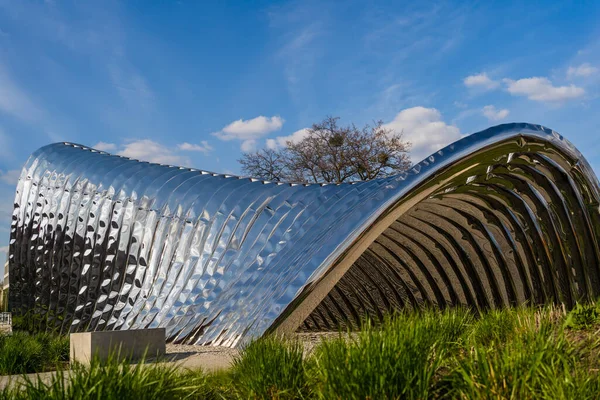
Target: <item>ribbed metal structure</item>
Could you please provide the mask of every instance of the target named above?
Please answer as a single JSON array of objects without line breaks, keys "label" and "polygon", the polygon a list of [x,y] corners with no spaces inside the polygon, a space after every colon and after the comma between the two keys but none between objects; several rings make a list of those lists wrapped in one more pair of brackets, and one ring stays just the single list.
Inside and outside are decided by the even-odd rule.
[{"label": "ribbed metal structure", "polygon": [[16,194],[9,251],[10,307],[15,314],[32,313],[63,332],[166,327],[169,340],[191,343],[234,346],[270,331],[324,330],[357,325],[366,316],[377,319],[391,311],[408,307],[466,305],[481,309],[527,303],[563,302],[567,305],[600,295],[600,188],[596,177],[582,155],[558,133],[538,125],[507,124],[471,135],[428,157],[405,174],[379,180],[336,185],[307,185],[281,184],[136,161],[68,143],[51,144],[35,152],[23,168]]}]

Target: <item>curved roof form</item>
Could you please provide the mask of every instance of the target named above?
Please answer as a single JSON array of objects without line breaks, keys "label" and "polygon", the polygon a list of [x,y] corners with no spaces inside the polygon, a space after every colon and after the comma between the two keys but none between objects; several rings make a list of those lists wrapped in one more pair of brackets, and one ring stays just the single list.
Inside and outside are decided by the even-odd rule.
[{"label": "curved roof form", "polygon": [[366,316],[377,319],[392,310],[409,307],[466,305],[480,309],[526,303],[562,302],[571,307],[576,301],[600,295],[600,184],[581,153],[558,133],[538,125],[520,123],[497,126],[467,137],[435,153],[404,174],[366,182],[320,185],[284,184],[137,161],[69,143],[52,144],[35,151],[23,168],[16,193],[9,251],[10,307],[15,314],[33,312],[49,326],[66,332],[166,327],[169,341],[234,346],[271,331],[322,330],[356,325]]}]

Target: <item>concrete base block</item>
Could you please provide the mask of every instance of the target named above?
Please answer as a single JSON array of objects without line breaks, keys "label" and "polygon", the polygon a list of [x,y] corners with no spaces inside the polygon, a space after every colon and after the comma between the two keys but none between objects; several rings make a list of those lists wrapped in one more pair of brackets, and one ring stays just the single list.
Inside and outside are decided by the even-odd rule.
[{"label": "concrete base block", "polygon": [[97,357],[101,360],[106,360],[112,352],[115,356],[118,354],[120,358],[127,358],[133,360],[138,360],[144,356],[149,357],[163,356],[166,352],[166,333],[164,328],[158,328],[156,329],[124,330],[122,331],[107,331],[76,333],[70,335],[70,361],[88,364],[93,357]]}]

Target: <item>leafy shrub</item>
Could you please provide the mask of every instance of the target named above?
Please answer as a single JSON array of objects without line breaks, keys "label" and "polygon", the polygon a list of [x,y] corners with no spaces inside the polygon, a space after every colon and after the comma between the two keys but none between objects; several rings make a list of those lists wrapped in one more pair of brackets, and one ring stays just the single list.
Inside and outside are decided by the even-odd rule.
[{"label": "leafy shrub", "polygon": [[299,342],[282,340],[272,337],[265,337],[251,343],[243,349],[239,356],[234,359],[232,370],[232,376],[239,396],[244,399],[293,399],[304,398],[308,396],[308,388],[303,356],[303,347]]}]

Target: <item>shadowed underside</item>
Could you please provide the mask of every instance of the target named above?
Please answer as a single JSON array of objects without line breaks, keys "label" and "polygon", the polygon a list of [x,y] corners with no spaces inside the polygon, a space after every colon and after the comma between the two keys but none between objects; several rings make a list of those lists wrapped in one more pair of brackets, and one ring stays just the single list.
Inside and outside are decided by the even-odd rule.
[{"label": "shadowed underside", "polygon": [[505,155],[480,165],[409,209],[387,227],[352,265],[335,286],[304,322],[301,329],[312,330],[337,330],[340,326],[357,328],[365,315],[377,321],[392,310],[420,307],[426,304],[442,307],[461,305],[480,309],[516,305],[525,303],[538,304],[560,302],[572,307],[576,301],[597,296],[600,292],[600,277],[598,251],[598,203],[592,192],[581,186],[583,176],[566,164],[540,152],[509,152]]},{"label": "shadowed underside", "polygon": [[600,190],[597,179],[581,154],[567,141],[550,129],[528,124],[508,124],[471,135],[424,160],[406,174],[378,180],[336,185],[301,185],[281,184],[140,162],[65,143],[46,146],[33,154],[23,169],[17,190],[10,241],[10,308],[17,314],[32,312],[48,326],[73,331],[165,327],[170,341],[234,346],[270,331],[329,330],[357,326],[365,315],[378,320],[392,310],[433,305],[441,307],[459,305],[486,308],[529,303],[563,302],[567,305],[600,295]]}]

